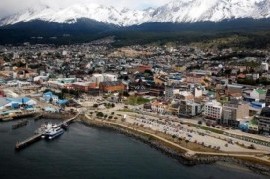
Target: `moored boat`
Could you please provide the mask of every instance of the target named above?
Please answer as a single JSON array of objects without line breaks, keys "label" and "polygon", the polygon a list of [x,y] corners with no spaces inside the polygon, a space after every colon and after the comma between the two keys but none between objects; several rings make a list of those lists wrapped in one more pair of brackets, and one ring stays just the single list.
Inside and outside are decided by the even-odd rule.
[{"label": "moored boat", "polygon": [[42,138],[50,139],[50,140],[55,138],[63,134],[64,133],[64,129],[56,125],[48,124],[47,124],[44,134],[43,133]]}]

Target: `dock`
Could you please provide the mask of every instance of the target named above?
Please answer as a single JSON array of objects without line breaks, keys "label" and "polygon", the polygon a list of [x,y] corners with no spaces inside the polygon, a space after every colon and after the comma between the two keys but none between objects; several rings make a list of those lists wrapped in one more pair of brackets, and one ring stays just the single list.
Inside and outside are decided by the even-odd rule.
[{"label": "dock", "polygon": [[41,138],[42,134],[37,134],[33,136],[29,138],[28,138],[21,142],[18,142],[15,147],[16,150],[19,150],[26,147],[27,146],[37,141]]},{"label": "dock", "polygon": [[[19,142],[16,143],[15,148],[17,150],[23,149],[24,148],[35,142],[39,141],[40,140],[42,135],[44,134],[42,133],[38,133],[40,134],[37,134],[28,138],[23,141]],[[77,118],[80,114],[79,112],[78,114],[77,114],[73,117],[62,122],[57,125],[57,126],[62,127],[62,126],[70,123]]]}]

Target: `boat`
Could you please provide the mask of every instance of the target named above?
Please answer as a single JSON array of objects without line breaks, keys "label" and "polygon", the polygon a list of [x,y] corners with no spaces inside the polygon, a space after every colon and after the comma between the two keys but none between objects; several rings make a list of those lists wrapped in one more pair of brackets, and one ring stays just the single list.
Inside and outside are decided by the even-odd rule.
[{"label": "boat", "polygon": [[44,134],[40,137],[48,139],[50,140],[55,138],[63,134],[64,133],[64,129],[56,125],[53,125],[49,123],[49,124],[46,125],[46,128]]},{"label": "boat", "polygon": [[64,123],[60,126],[65,130],[69,129],[68,128],[68,124],[66,123]]}]

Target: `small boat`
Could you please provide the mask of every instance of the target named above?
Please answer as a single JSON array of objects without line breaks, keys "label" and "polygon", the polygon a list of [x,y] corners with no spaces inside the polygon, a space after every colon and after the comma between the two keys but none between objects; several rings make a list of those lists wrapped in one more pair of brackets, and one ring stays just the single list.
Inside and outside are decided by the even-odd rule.
[{"label": "small boat", "polygon": [[64,129],[67,130],[68,128],[68,124],[66,123],[64,123],[60,126]]},{"label": "small boat", "polygon": [[64,129],[56,125],[48,124],[47,125],[44,133],[41,137],[43,138],[50,139],[50,140],[55,138],[63,134],[64,133]]}]

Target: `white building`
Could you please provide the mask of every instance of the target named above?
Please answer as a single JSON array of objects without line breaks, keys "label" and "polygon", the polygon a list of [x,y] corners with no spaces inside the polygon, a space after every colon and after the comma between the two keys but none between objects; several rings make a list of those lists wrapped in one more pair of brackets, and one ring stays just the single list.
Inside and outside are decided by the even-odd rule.
[{"label": "white building", "polygon": [[222,104],[214,100],[214,101],[207,102],[205,105],[204,110],[204,116],[207,118],[218,120],[222,118]]},{"label": "white building", "polygon": [[153,112],[161,113],[161,114],[165,113],[165,111],[167,107],[168,106],[160,102],[154,102],[151,104],[151,108]]},{"label": "white building", "polygon": [[194,97],[197,98],[202,97],[203,93],[203,90],[200,88],[195,87],[194,92]]},{"label": "white building", "polygon": [[109,74],[93,74],[89,81],[93,83],[97,83],[95,84],[99,85],[99,83],[104,82],[111,81],[109,82],[113,81],[117,81],[117,75]]},{"label": "white building", "polygon": [[261,65],[261,70],[264,71],[268,71],[269,69],[269,64],[265,62],[264,61]]},{"label": "white building", "polygon": [[262,89],[255,89],[250,93],[250,97],[256,100],[256,101],[263,100],[266,98],[266,90]]},{"label": "white building", "polygon": [[117,75],[109,74],[103,74],[104,79],[105,83],[107,81],[117,81]]}]

